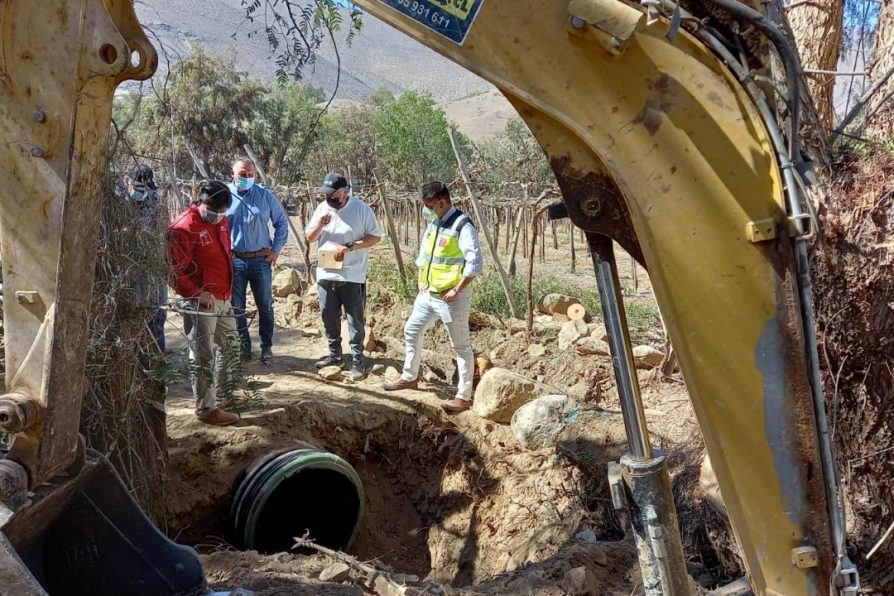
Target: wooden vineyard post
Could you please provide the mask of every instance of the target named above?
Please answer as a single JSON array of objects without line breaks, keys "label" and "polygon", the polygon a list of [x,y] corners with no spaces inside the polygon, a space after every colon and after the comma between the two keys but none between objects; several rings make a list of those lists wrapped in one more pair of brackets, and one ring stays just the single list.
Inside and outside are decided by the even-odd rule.
[{"label": "wooden vineyard post", "polygon": [[[511,313],[514,318],[520,318],[512,293],[506,273],[502,265],[491,235],[490,231],[486,225],[482,225],[485,238],[490,252],[498,273]],[[478,203],[471,189],[471,182],[456,139],[453,129],[448,127],[448,132],[459,169],[465,185],[468,196],[477,220],[483,224],[484,220],[478,206]]]},{"label": "wooden vineyard post", "polygon": [[400,277],[401,286],[405,285],[406,279],[404,266],[399,238],[396,230],[387,199],[382,186],[379,181],[377,174],[373,172],[374,179],[381,201],[388,231],[393,247]]},{"label": "wooden vineyard post", "polygon": [[573,223],[569,222],[569,233],[570,245],[571,267],[571,273],[576,273],[576,262],[575,239],[575,228]]}]

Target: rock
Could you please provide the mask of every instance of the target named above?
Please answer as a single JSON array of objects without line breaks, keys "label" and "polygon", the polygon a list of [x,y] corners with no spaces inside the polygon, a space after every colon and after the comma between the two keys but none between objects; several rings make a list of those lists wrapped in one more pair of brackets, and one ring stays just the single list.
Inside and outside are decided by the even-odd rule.
[{"label": "rock", "polygon": [[608,334],[606,329],[604,325],[597,323],[592,323],[587,326],[589,331],[589,336],[598,339],[608,342]]},{"label": "rock", "polygon": [[296,294],[301,292],[303,284],[301,277],[298,271],[292,268],[285,268],[276,274],[273,280],[272,285],[273,294],[278,297],[285,297],[291,294]]},{"label": "rock", "polygon": [[611,356],[609,344],[603,340],[590,336],[581,340],[576,344],[575,349],[579,354],[584,355]]},{"label": "rock", "polygon": [[322,335],[321,331],[317,328],[302,328],[301,331],[303,336],[313,338],[320,338]]},{"label": "rock", "polygon": [[560,330],[558,338],[558,346],[560,351],[564,351],[572,346],[582,337],[588,334],[587,324],[579,320],[569,321],[563,324]]},{"label": "rock", "polygon": [[554,444],[555,438],[565,426],[564,413],[568,403],[568,398],[564,395],[548,395],[536,399],[518,408],[512,417],[511,424],[513,434],[522,446],[527,449],[540,449]]},{"label": "rock", "polygon": [[663,358],[663,353],[660,351],[648,345],[641,345],[633,348],[633,353],[635,368],[640,369],[649,370],[660,364]]},{"label": "rock", "polygon": [[401,375],[399,370],[392,366],[388,366],[384,372],[384,377],[390,379],[396,379]]},{"label": "rock", "polygon": [[496,316],[484,313],[476,312],[471,312],[469,316],[469,324],[470,330],[478,330],[490,328],[504,328],[505,326],[500,319]]},{"label": "rock", "polygon": [[320,573],[319,580],[324,582],[340,583],[349,578],[351,569],[350,566],[344,563],[335,563],[328,566]]},{"label": "rock", "polygon": [[336,365],[325,367],[319,370],[319,375],[326,380],[336,380],[341,378],[343,374],[343,369]]},{"label": "rock", "polygon": [[565,315],[570,305],[580,303],[576,298],[558,293],[551,293],[543,296],[538,303],[538,311],[545,314],[557,315],[555,314]]},{"label": "rock", "polygon": [[595,533],[591,530],[584,530],[575,534],[575,539],[580,542],[586,543],[590,543],[594,544],[598,542],[598,538]]},{"label": "rock", "polygon": [[476,389],[472,409],[479,416],[496,422],[509,423],[513,415],[518,408],[536,397],[533,382],[511,371],[497,367],[489,370],[482,377]]},{"label": "rock", "polygon": [[376,351],[376,335],[372,327],[366,325],[365,330],[365,338],[363,347],[364,351],[372,352]]},{"label": "rock", "polygon": [[531,357],[538,358],[543,357],[547,352],[546,347],[541,344],[530,344],[527,351]]},{"label": "rock", "polygon": [[495,367],[492,361],[487,355],[481,354],[475,354],[475,371],[478,376],[483,375],[487,371]]},{"label": "rock", "polygon": [[600,593],[600,585],[592,571],[584,565],[567,570],[565,574],[562,585],[563,590],[565,594],[574,595],[596,595]]},{"label": "rock", "polygon": [[380,363],[377,363],[372,366],[370,371],[372,375],[377,375],[382,374],[384,373],[386,369],[384,365]]}]

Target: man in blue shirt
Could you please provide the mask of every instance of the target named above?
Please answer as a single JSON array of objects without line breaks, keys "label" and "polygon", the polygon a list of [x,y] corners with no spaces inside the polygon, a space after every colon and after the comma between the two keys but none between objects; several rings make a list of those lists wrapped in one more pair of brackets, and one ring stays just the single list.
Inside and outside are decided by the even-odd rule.
[{"label": "man in blue shirt", "polygon": [[[266,188],[255,183],[255,166],[249,158],[239,157],[232,162],[232,181],[229,186],[234,201],[227,213],[231,232],[234,267],[232,302],[241,339],[243,360],[251,360],[251,340],[245,315],[247,287],[250,285],[258,311],[262,363],[272,359],[273,330],[274,326],[272,284],[272,268],[287,240],[289,226],[287,216],[278,198]],[[274,232],[272,240],[270,232],[271,222]]]}]

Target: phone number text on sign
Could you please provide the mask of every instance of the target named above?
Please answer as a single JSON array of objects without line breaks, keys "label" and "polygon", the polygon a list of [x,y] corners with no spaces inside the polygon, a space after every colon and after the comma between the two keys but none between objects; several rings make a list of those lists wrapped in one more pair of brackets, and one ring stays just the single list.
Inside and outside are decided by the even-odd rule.
[{"label": "phone number text on sign", "polygon": [[484,0],[379,0],[383,3],[395,9],[429,29],[438,33],[457,43],[462,44],[475,19],[479,8]]}]

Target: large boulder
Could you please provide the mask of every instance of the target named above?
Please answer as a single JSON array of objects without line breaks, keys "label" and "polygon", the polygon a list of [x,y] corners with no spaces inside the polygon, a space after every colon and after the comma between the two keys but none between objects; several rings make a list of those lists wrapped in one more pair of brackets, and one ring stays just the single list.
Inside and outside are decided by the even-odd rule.
[{"label": "large boulder", "polygon": [[298,271],[292,268],[285,268],[277,273],[274,277],[272,284],[272,288],[274,296],[279,297],[285,297],[291,294],[300,294],[302,289],[303,283],[300,275]]},{"label": "large boulder", "polygon": [[585,322],[578,320],[565,322],[561,328],[558,337],[558,347],[560,351],[564,351],[572,347],[580,338],[589,334],[589,330]]},{"label": "large boulder", "polygon": [[507,369],[497,367],[489,370],[483,375],[475,390],[475,395],[472,409],[479,416],[499,423],[509,423],[517,409],[535,398],[535,387],[533,382]]},{"label": "large boulder", "polygon": [[576,344],[575,349],[579,354],[584,355],[609,356],[611,355],[609,344],[605,341],[591,336],[582,339]]},{"label": "large boulder", "polygon": [[566,315],[569,306],[581,303],[577,299],[563,294],[555,293],[543,295],[538,304],[538,311],[545,314],[556,315]]},{"label": "large boulder", "polygon": [[633,348],[633,353],[635,368],[640,369],[649,370],[659,365],[663,359],[663,353],[660,351],[648,345],[641,345]]},{"label": "large boulder", "polygon": [[511,427],[514,435],[521,445],[527,449],[540,449],[554,444],[556,437],[565,425],[564,415],[568,405],[568,398],[564,395],[547,395],[536,399],[518,408],[511,418]]}]

